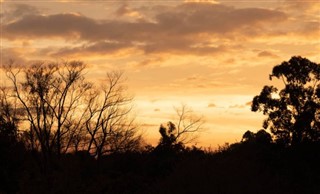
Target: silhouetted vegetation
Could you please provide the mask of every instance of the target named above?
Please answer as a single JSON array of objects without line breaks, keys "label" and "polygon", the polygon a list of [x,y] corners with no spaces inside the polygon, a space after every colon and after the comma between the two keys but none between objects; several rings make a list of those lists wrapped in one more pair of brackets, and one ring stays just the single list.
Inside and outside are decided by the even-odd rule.
[{"label": "silhouetted vegetation", "polygon": [[320,122],[319,118],[320,98],[320,86],[319,82],[320,78],[320,65],[301,57],[292,57],[288,62],[284,62],[274,67],[271,75],[270,76],[270,80],[275,77],[282,80],[284,85],[284,88],[280,90],[273,86],[264,86],[260,94],[253,98],[252,111],[263,111],[263,114],[268,115],[268,117],[264,122],[263,126],[265,129],[269,128],[274,135],[277,142],[286,145],[296,145],[304,142],[319,141],[320,135]]},{"label": "silhouetted vegetation", "polygon": [[[275,67],[271,75],[284,80],[285,88],[279,92],[274,86],[265,86],[260,95],[253,99],[252,111],[262,110],[268,117],[264,124],[264,129],[244,132],[241,142],[221,146],[215,151],[204,148],[190,147],[186,145],[202,127],[203,119],[197,116],[185,106],[177,110],[178,120],[160,125],[159,132],[159,144],[154,147],[150,145],[144,146],[138,132],[138,128],[129,115],[131,98],[125,95],[120,81],[121,73],[115,72],[107,74],[105,85],[98,87],[86,81],[82,74],[84,67],[81,62],[67,62],[60,68],[53,64],[42,63],[25,68],[10,66],[6,69],[12,85],[2,88],[0,97],[0,193],[157,193],[306,193],[318,193],[320,189],[320,142],[318,138],[319,84],[319,65],[301,57],[294,57],[289,61]],[[21,71],[24,76],[20,76]]]},{"label": "silhouetted vegetation", "polygon": [[4,68],[7,75],[9,85],[3,88],[2,97],[3,105],[1,108],[8,123],[18,127],[24,141],[29,149],[41,152],[45,161],[53,155],[59,155],[74,151],[85,151],[98,158],[105,154],[137,149],[139,146],[140,140],[134,120],[130,116],[131,104],[132,98],[126,95],[121,72],[111,72],[106,74],[106,80],[100,85],[95,85],[85,80],[84,75],[85,66],[82,62],[73,61],[60,64],[40,62],[30,66],[22,67],[11,63]]},{"label": "silhouetted vegetation", "polygon": [[170,121],[166,123],[166,125],[162,124],[160,125],[159,132],[161,136],[159,143],[155,149],[155,151],[162,152],[180,152],[186,149],[184,145],[193,141],[197,138],[197,133],[201,132],[204,122],[203,117],[196,115],[190,108],[183,104],[182,104],[181,108],[175,108],[177,119],[176,124]]}]

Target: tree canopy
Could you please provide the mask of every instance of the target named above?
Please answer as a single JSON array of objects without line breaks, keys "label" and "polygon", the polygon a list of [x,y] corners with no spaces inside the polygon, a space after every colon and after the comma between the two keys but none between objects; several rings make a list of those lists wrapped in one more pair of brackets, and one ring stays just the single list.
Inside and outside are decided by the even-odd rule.
[{"label": "tree canopy", "polygon": [[253,98],[252,111],[262,111],[264,115],[268,116],[263,123],[263,127],[266,129],[270,129],[277,141],[287,145],[293,145],[308,141],[318,141],[320,138],[320,121],[319,117],[320,99],[320,65],[305,58],[298,56],[293,56],[289,61],[285,61],[274,67],[270,76],[270,80],[275,79],[282,80],[284,87],[281,89],[271,85],[263,87],[261,93]]}]

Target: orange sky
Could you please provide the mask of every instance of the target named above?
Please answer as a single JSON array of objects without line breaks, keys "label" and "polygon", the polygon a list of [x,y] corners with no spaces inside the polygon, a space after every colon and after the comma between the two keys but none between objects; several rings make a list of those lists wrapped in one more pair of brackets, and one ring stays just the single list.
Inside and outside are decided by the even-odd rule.
[{"label": "orange sky", "polygon": [[87,63],[90,70],[88,77],[92,80],[103,79],[106,71],[114,69],[124,70],[128,79],[129,92],[135,96],[135,113],[144,129],[147,140],[154,143],[159,139],[158,130],[159,124],[173,118],[174,112],[173,107],[185,103],[200,115],[205,115],[207,129],[198,140],[198,145],[215,147],[224,143],[238,141],[246,130],[256,131],[261,128],[263,115],[250,112],[250,100],[261,91],[264,84],[272,84],[267,77],[274,66],[294,55],[300,55],[316,62],[320,62],[320,0],[280,0],[232,1],[228,0],[212,1],[172,1],[150,0],[143,1],[127,0],[111,1],[105,0],[93,1],[76,0],[70,1],[66,0],[36,1],[1,0],[1,63],[5,63],[9,59],[28,64],[34,60],[82,60]]}]

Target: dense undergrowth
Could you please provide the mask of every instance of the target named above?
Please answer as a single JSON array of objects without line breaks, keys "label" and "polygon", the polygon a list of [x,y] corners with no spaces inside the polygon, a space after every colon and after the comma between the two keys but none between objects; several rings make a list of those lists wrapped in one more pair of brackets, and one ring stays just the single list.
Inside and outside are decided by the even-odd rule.
[{"label": "dense undergrowth", "polygon": [[289,147],[285,148],[272,143],[262,144],[247,142],[238,143],[223,147],[214,153],[195,148],[191,148],[179,150],[169,149],[155,149],[142,152],[114,154],[104,156],[98,160],[85,153],[81,152],[52,157],[45,162],[39,153],[26,151],[20,143],[6,143],[2,140],[1,149],[1,176],[1,193],[317,193],[320,188],[319,184],[320,178],[320,144],[316,143],[300,145],[296,147]]}]

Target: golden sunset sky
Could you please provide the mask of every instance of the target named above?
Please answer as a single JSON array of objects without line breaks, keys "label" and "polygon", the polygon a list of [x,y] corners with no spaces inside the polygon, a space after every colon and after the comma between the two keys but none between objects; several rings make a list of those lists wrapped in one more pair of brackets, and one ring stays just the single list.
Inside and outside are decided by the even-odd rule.
[{"label": "golden sunset sky", "polygon": [[274,83],[268,80],[272,67],[290,59],[291,56],[300,55],[316,62],[320,63],[320,0],[236,0],[205,1],[129,0],[94,0],[90,1],[78,0],[46,0],[23,0],[1,0],[1,63],[5,64],[10,58],[24,65],[36,60],[81,60],[88,64],[88,79],[95,82],[103,80],[106,72],[115,69],[123,70],[127,79],[128,92],[134,96],[134,113],[145,132],[146,141],[155,144],[159,138],[158,131],[159,125],[172,119],[174,115],[173,105],[179,107],[181,103],[188,104],[198,115],[204,115],[206,122],[206,129],[198,140],[197,145],[214,148],[227,142],[240,141],[243,133],[248,130],[255,131],[261,128],[263,115],[250,112],[250,103],[253,97],[258,94],[264,85]]}]

